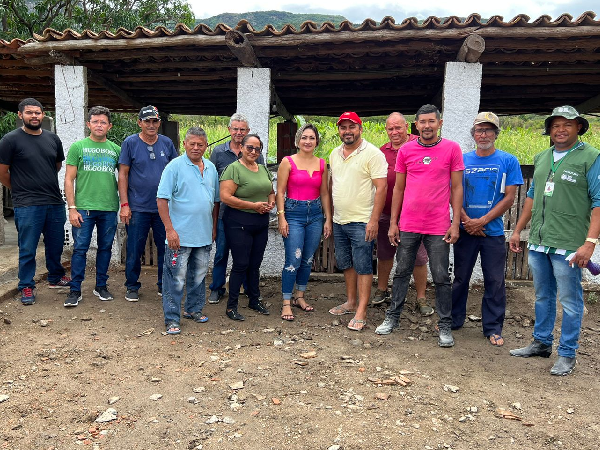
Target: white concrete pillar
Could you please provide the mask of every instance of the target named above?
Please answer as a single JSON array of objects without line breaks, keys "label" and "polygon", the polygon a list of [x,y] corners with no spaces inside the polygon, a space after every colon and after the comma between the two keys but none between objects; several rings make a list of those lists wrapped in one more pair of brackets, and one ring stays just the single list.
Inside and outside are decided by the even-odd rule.
[{"label": "white concrete pillar", "polygon": [[445,68],[445,75],[443,91],[443,102],[442,106],[443,120],[442,137],[458,142],[464,153],[475,149],[475,144],[470,132],[474,120],[479,111],[482,74],[482,65],[478,63],[454,62],[447,62]]},{"label": "white concrete pillar", "polygon": [[[73,143],[86,137],[85,128],[88,95],[87,82],[87,69],[82,66],[71,66],[55,65],[55,108],[56,134],[61,138],[66,159],[69,148]],[[65,224],[65,244],[72,244],[71,226],[67,220]],[[60,189],[64,197],[65,161],[58,176]]]},{"label": "white concrete pillar", "polygon": [[250,133],[258,134],[264,144],[263,155],[266,163],[269,139],[270,96],[271,94],[271,71],[267,68],[238,68],[237,89],[237,112],[245,115],[249,120]]}]

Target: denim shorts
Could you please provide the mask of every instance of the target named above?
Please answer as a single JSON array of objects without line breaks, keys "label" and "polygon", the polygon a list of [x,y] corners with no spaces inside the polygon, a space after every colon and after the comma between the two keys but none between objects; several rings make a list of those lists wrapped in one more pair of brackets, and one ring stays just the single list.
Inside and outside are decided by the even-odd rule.
[{"label": "denim shorts", "polygon": [[374,241],[369,242],[365,241],[366,227],[366,223],[358,222],[354,222],[342,225],[335,223],[333,225],[336,265],[338,269],[343,270],[354,268],[358,275],[369,275],[373,273],[373,253]]},{"label": "denim shorts", "polygon": [[[379,220],[379,225],[377,241],[377,258],[381,260],[394,260],[397,248],[397,247],[392,246],[389,241],[388,233],[390,225],[390,215],[382,214]],[[429,262],[427,252],[423,243],[422,242],[418,250],[415,262],[415,266],[423,266]]]}]

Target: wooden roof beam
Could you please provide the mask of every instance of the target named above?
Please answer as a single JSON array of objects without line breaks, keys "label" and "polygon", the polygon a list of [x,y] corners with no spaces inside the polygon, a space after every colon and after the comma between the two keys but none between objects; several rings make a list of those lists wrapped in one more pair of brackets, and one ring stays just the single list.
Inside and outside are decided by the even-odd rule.
[{"label": "wooden roof beam", "polygon": [[105,88],[117,96],[122,100],[128,103],[133,107],[139,109],[146,105],[145,104],[136,99],[132,97],[127,93],[123,90],[111,82],[107,80],[101,76],[89,70],[87,72],[88,79],[101,86]]},{"label": "wooden roof beam", "polygon": [[225,41],[233,55],[237,57],[244,67],[258,68],[262,67],[257,57],[251,44],[244,34],[234,30],[229,30],[225,36]]},{"label": "wooden roof beam", "polygon": [[458,53],[457,57],[457,61],[460,62],[474,63],[477,62],[485,49],[485,43],[484,39],[480,36],[476,34],[470,34],[464,41]]},{"label": "wooden roof beam", "polygon": [[592,97],[576,106],[577,111],[581,114],[591,112],[599,108],[600,108],[600,95],[595,95],[597,96]]},{"label": "wooden roof beam", "polygon": [[[250,42],[243,33],[235,30],[231,30],[226,33],[225,40],[230,50],[238,59],[244,67],[256,68],[260,68],[261,65]],[[294,120],[294,117],[287,110],[277,93],[272,83],[271,84],[271,111],[283,117],[287,120]]]}]

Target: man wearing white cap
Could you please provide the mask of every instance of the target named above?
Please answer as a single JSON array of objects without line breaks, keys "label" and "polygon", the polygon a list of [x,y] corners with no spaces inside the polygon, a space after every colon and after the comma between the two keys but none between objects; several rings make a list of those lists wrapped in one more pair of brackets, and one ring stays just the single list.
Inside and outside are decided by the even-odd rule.
[{"label": "man wearing white cap", "polygon": [[366,316],[373,278],[373,261],[372,257],[374,241],[377,237],[379,220],[384,206],[387,190],[387,163],[384,155],[379,149],[362,138],[362,121],[355,112],[344,112],[337,121],[338,131],[342,144],[333,150],[330,156],[332,195],[334,209],[333,220],[334,242],[337,267],[344,271],[347,298],[345,302],[329,310],[332,315],[354,314],[348,325],[349,330],[361,331],[366,324]]},{"label": "man wearing white cap", "polygon": [[545,122],[545,134],[549,135],[555,145],[535,156],[533,181],[529,190],[519,219],[510,240],[510,251],[520,252],[520,233],[531,219],[528,248],[528,261],[532,273],[536,295],[533,340],[528,346],[510,351],[510,355],[519,357],[550,356],[553,344],[557,294],[563,310],[560,339],[557,350],[558,359],[550,371],[552,375],[568,375],[575,368],[576,356],[584,309],[581,269],[587,265],[597,244],[600,233],[600,175],[599,150],[578,139],[589,129],[589,123],[571,105],[555,108]]},{"label": "man wearing white cap", "polygon": [[461,328],[465,322],[470,279],[478,256],[480,257],[484,281],[484,291],[481,310],[483,332],[493,346],[503,346],[502,331],[506,307],[505,276],[506,244],[504,234],[503,214],[513,205],[518,185],[524,184],[519,163],[515,156],[495,148],[495,142],[500,130],[499,118],[492,112],[481,112],[476,116],[471,132],[476,144],[476,150],[463,155],[465,167],[463,175],[463,188],[464,196],[461,214],[460,235],[458,240],[454,245],[454,279],[452,289],[452,329]]}]

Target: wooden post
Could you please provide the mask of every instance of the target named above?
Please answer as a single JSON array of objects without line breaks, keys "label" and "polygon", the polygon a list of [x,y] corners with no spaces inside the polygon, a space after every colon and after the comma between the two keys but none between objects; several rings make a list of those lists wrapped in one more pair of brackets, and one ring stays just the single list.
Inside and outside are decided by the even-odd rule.
[{"label": "wooden post", "polygon": [[474,63],[478,61],[481,55],[485,49],[485,42],[483,38],[477,34],[471,34],[466,38],[461,47],[458,53],[457,61],[462,62]]}]

